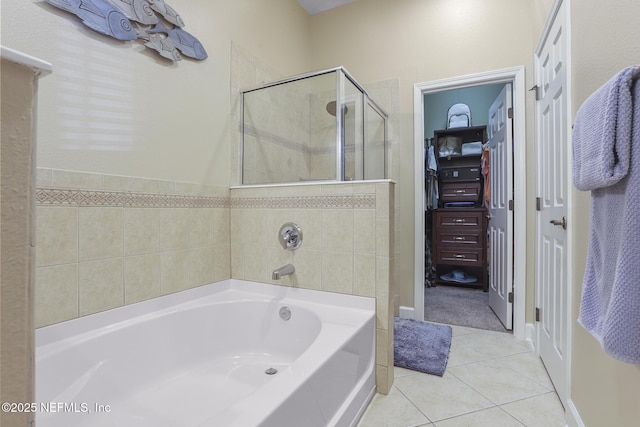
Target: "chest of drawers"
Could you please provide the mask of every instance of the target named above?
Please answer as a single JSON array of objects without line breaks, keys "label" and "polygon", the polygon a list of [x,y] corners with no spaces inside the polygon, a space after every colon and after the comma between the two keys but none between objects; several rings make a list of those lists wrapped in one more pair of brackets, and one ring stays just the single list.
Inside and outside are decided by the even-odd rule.
[{"label": "chest of drawers", "polygon": [[442,283],[447,281],[440,278],[445,274],[454,270],[459,270],[478,279],[474,284],[482,286],[484,291],[488,291],[487,268],[487,227],[486,210],[482,208],[441,208],[434,211],[433,219],[432,244],[434,252],[434,264],[438,281]]}]

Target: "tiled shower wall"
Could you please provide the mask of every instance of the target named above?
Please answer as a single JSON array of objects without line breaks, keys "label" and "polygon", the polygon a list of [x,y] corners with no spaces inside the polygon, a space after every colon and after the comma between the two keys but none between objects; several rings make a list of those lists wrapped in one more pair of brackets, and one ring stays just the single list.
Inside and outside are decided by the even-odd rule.
[{"label": "tiled shower wall", "polygon": [[[231,188],[231,252],[232,276],[239,279],[370,297],[375,297],[377,322],[376,383],[379,391],[387,393],[393,381],[393,318],[397,288],[394,283],[394,250],[393,231],[395,227],[395,183],[388,181],[381,181],[268,187]],[[282,224],[291,221],[297,223],[302,228],[303,242],[301,248],[293,252],[284,250],[278,241],[278,232]],[[275,281],[271,275],[273,270],[290,262],[297,269],[294,274]]]},{"label": "tiled shower wall", "polygon": [[176,182],[46,169],[39,169],[37,176],[36,207],[36,251],[35,326],[40,327],[224,279],[230,278],[229,222],[229,189]]}]

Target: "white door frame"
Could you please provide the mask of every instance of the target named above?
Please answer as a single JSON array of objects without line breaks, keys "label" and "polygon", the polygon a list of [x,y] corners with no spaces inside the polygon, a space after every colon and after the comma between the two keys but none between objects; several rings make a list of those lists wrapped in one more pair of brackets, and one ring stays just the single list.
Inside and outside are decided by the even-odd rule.
[{"label": "white door frame", "polygon": [[519,171],[514,177],[514,310],[513,335],[520,340],[526,339],[525,311],[526,289],[526,175],[526,157],[525,98],[526,94],[525,83],[525,66],[519,66],[510,68],[414,84],[414,122],[415,216],[414,304],[413,317],[418,320],[424,320],[424,280],[425,276],[424,265],[424,153],[424,94],[487,84],[513,83],[514,133],[514,150],[513,154],[514,170]]}]

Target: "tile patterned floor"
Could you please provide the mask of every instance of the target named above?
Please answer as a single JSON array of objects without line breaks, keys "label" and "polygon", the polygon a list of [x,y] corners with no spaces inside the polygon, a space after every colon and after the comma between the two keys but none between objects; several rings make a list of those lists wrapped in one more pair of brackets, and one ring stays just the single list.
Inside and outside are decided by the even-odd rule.
[{"label": "tile patterned floor", "polygon": [[376,394],[357,427],[535,427],[565,427],[564,411],[545,370],[540,360],[530,349],[527,343],[519,342],[510,334],[453,326],[453,334],[451,351],[445,374],[441,377],[395,367],[395,382],[388,396]]}]

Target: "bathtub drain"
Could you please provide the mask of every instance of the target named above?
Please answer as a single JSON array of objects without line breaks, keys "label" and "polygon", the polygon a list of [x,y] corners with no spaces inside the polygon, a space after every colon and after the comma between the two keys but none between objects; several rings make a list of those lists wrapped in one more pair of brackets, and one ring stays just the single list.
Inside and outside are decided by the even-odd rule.
[{"label": "bathtub drain", "polygon": [[291,311],[289,307],[285,306],[284,306],[280,308],[279,312],[279,316],[280,316],[282,320],[288,321],[291,317]]},{"label": "bathtub drain", "polygon": [[265,374],[269,375],[273,375],[277,373],[278,371],[277,369],[270,367],[272,368],[268,368],[265,372]]}]

